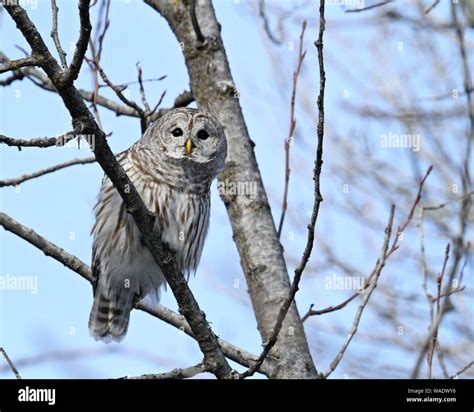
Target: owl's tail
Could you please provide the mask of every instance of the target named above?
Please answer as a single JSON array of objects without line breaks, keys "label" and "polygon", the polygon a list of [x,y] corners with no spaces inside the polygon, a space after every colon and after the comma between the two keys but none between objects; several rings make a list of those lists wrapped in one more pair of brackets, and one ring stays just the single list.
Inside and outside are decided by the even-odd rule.
[{"label": "owl's tail", "polygon": [[130,314],[134,301],[134,294],[130,289],[120,288],[117,292],[107,294],[102,292],[98,287],[95,292],[93,304],[90,315],[89,322],[89,330],[91,335],[97,340],[101,340],[107,343],[111,341],[120,341],[125,337],[129,322]]}]

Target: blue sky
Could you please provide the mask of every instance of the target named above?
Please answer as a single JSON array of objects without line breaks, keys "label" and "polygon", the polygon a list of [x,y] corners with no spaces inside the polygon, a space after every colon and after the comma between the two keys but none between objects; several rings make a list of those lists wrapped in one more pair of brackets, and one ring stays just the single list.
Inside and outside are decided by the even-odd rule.
[{"label": "blue sky", "polygon": [[[30,378],[115,377],[165,371],[198,363],[201,355],[195,342],[172,327],[143,313],[133,311],[127,337],[122,343],[105,345],[94,341],[88,334],[87,322],[92,300],[91,286],[79,276],[12,234],[0,230],[0,275],[38,277],[38,291],[0,291],[0,342],[14,360],[50,352],[52,359],[18,367],[23,376]],[[275,49],[261,30],[261,23],[249,2],[223,0],[215,2],[216,13],[222,25],[222,35],[244,113],[276,220],[279,216],[284,173],[283,144],[288,129],[291,74],[296,62],[299,23],[292,25],[284,45]],[[25,183],[17,188],[7,187],[0,190],[1,210],[89,264],[91,255],[92,211],[103,173],[97,164],[72,167]],[[105,41],[102,64],[109,78],[117,84],[136,80],[136,62],[140,61],[145,78],[167,77],[163,81],[145,84],[148,101],[155,103],[163,91],[168,91],[161,107],[169,107],[179,93],[189,88],[187,74],[180,48],[165,21],[148,6],[137,0],[112,0],[111,25]],[[218,336],[258,355],[261,345],[227,215],[214,184],[212,188],[212,210],[210,231],[197,275],[190,282],[193,291]],[[294,215],[285,228],[282,238],[288,256],[299,256],[303,249],[312,199],[311,177],[315,143],[314,118],[302,109],[305,102],[315,103],[318,90],[317,57],[313,42],[317,35],[316,6],[309,10],[305,47],[308,51],[303,70],[305,80],[298,91],[297,112],[298,124],[295,148],[294,178],[290,190],[290,213]],[[40,89],[26,80],[0,90],[0,133],[16,137],[55,136],[70,130],[70,119],[58,96]],[[331,37],[326,34],[327,64],[327,135],[347,124],[346,131],[364,129],[355,116],[342,117],[343,91],[350,90],[353,105],[366,98],[357,94],[358,73],[374,63],[364,59],[364,51],[343,49],[344,38],[358,39],[373,35],[373,29],[359,27]],[[338,247],[347,250],[348,258],[369,271],[379,250],[383,232],[367,241],[361,240],[362,227],[355,222],[338,218],[325,201],[321,213],[321,233],[332,233]],[[0,175],[2,179],[14,177],[71,159],[90,156],[90,151],[84,146],[79,150],[72,145],[61,148],[37,149],[0,147]],[[140,136],[139,121],[100,109],[101,119],[113,150],[118,153],[133,144]],[[317,300],[318,308],[337,303],[348,294],[337,292],[317,294],[316,270],[310,270],[304,280],[297,300],[301,313]],[[78,31],[77,9],[69,0],[58,1],[60,37],[66,51],[75,43]],[[344,339],[347,330],[336,337],[316,336],[312,329],[308,333],[316,363],[324,371]],[[1,40],[0,49],[12,58],[22,56],[16,45],[29,49],[6,13],[0,13]],[[51,13],[49,1],[39,0],[36,8],[27,7],[28,12],[52,51],[54,47],[50,37]],[[387,44],[389,59],[381,69],[388,72],[399,64],[411,64],[398,58],[397,39],[388,38]],[[334,313],[325,320],[348,327],[354,315],[355,305],[351,310]],[[340,188],[331,184],[331,176],[324,175],[323,192],[330,201],[332,196],[341,196]],[[329,142],[326,147],[325,170],[335,167],[340,160]],[[85,64],[75,86],[91,90],[93,81]],[[341,7],[327,7],[327,21],[348,18]],[[396,156],[401,175],[407,175],[408,158],[388,151],[386,156]],[[384,222],[388,214],[388,204],[378,204],[375,212]],[[170,292],[162,294],[162,304],[177,309],[174,299]],[[393,348],[380,356],[404,360],[401,352]],[[349,74],[331,69],[341,61],[341,52]],[[130,86],[130,97],[140,102],[137,86]],[[367,329],[375,318],[367,312],[362,325]],[[88,352],[86,356],[63,360],[69,353]],[[343,363],[333,377],[343,377],[346,369]],[[430,86],[419,80],[418,87],[432,93]],[[354,346],[362,353],[369,351],[362,342]],[[328,340],[335,346],[326,352],[322,344]],[[111,92],[102,88],[101,93],[115,100]],[[373,137],[381,133],[374,125]],[[291,274],[296,263],[288,263]],[[381,330],[392,326],[380,325]]]}]

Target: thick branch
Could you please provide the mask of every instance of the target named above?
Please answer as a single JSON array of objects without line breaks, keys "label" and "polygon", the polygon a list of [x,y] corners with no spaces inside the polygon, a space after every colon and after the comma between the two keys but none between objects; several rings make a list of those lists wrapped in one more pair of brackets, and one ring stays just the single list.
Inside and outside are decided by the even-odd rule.
[{"label": "thick branch", "polygon": [[36,56],[32,55],[16,60],[11,60],[0,65],[0,73],[4,73],[10,71],[14,71],[24,67],[31,66],[35,66],[39,65],[39,60]]}]

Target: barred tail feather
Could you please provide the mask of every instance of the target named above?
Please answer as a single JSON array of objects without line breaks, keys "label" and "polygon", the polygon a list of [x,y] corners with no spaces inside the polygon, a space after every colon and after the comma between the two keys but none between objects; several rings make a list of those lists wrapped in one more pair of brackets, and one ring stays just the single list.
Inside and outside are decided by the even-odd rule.
[{"label": "barred tail feather", "polygon": [[89,319],[89,330],[91,335],[97,340],[101,340],[107,343],[111,341],[120,341],[125,337],[128,327],[130,315],[134,301],[134,292],[126,288],[121,288],[116,291],[108,294],[101,292],[99,287],[95,292],[94,300]]}]

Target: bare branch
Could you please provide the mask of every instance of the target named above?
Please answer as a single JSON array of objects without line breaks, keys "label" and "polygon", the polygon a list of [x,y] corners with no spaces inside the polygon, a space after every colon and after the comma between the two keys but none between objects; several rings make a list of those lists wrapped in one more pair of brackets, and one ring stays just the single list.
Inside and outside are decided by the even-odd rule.
[{"label": "bare branch", "polygon": [[[445,257],[443,263],[442,269],[440,273],[437,278],[437,289],[436,310],[436,314],[439,318],[441,307],[442,282],[445,273],[448,260],[449,260],[450,244],[448,243],[445,250]],[[432,379],[432,364],[434,356],[434,353],[438,343],[438,332],[439,322],[433,330],[432,338],[430,348],[429,346],[427,355],[428,369],[428,379]]]},{"label": "bare branch", "polygon": [[438,204],[439,205],[423,206],[423,210],[433,211],[434,210],[438,210],[452,204],[457,202],[462,201],[474,195],[474,191],[465,194],[451,201]]},{"label": "bare branch", "polygon": [[[360,292],[357,292],[341,303],[337,305],[328,307],[320,310],[313,310],[314,305],[312,304],[311,303],[310,308],[307,313],[303,316],[302,321],[305,322],[309,317],[321,315],[339,310],[344,308],[348,304],[361,294]],[[364,290],[369,286],[370,282],[367,281],[365,284]]]},{"label": "bare branch", "polygon": [[[470,128],[466,144],[466,148],[464,158],[464,173],[462,178],[464,193],[466,193],[471,186],[470,166],[471,158],[472,145],[474,141],[474,104],[472,96],[473,87],[472,82],[472,77],[468,60],[464,35],[464,29],[462,28],[457,16],[457,9],[455,9],[461,5],[456,2],[451,2],[451,14],[457,37],[459,46],[459,51],[462,63],[463,71],[463,80]],[[466,209],[466,204],[464,204],[464,209]]]},{"label": "bare branch", "polygon": [[428,270],[427,266],[425,249],[425,245],[424,238],[425,240],[424,229],[424,207],[419,208],[419,220],[418,224],[420,241],[420,265],[422,277],[422,288],[424,292],[425,296],[427,300],[430,312],[430,321],[432,322],[434,317],[434,313],[432,304],[434,299],[428,289]]},{"label": "bare branch", "polygon": [[436,348],[436,352],[438,356],[439,362],[444,376],[444,380],[449,378],[449,374],[446,363],[445,358],[444,352],[442,348],[438,337],[437,339]]},{"label": "bare branch", "polygon": [[96,162],[96,157],[89,157],[88,158],[76,159],[72,160],[50,167],[46,168],[30,174],[26,174],[17,178],[12,179],[0,180],[0,187],[11,186],[16,186],[24,182],[53,172],[75,165],[81,165],[88,164]]},{"label": "bare branch", "polygon": [[425,14],[429,14],[440,2],[440,0],[436,0],[426,9]]},{"label": "bare branch", "polygon": [[450,379],[456,379],[462,374],[467,371],[467,370],[473,366],[474,366],[474,361],[472,361],[470,362],[460,370],[450,377]]},{"label": "bare branch", "polygon": [[414,215],[415,210],[421,199],[424,184],[433,169],[432,165],[428,167],[428,168],[424,176],[420,180],[417,194],[415,200],[412,205],[407,217],[405,221],[402,225],[398,227],[397,234],[394,241],[391,246],[388,252],[388,257],[398,249],[398,241],[402,235],[404,231],[408,226],[412,220]]},{"label": "bare branch", "polygon": [[265,0],[259,0],[259,15],[262,19],[264,27],[265,32],[266,32],[268,37],[273,43],[277,45],[281,45],[282,43],[283,42],[275,37],[270,28],[270,25],[268,17],[265,12]]},{"label": "bare branch", "polygon": [[4,80],[0,80],[0,86],[8,86],[17,80],[23,80],[25,76],[24,75],[20,70],[15,70],[12,75],[8,77]]},{"label": "bare branch", "polygon": [[203,373],[208,372],[208,369],[204,363],[200,363],[191,367],[183,368],[177,368],[169,372],[157,374],[147,374],[135,377],[130,377],[127,379],[158,379],[156,380],[165,379],[184,379],[191,378],[199,374]]},{"label": "bare branch", "polygon": [[143,82],[143,76],[142,69],[139,62],[137,62],[136,67],[137,67],[138,75],[138,80],[140,93],[142,102],[146,110],[150,113],[151,109],[148,102],[146,98]]},{"label": "bare branch", "polygon": [[65,86],[71,85],[77,78],[86,54],[92,28],[90,22],[89,10],[90,0],[79,0],[78,9],[79,7],[80,27],[79,38],[76,44],[75,51],[70,66],[63,79],[62,82]]},{"label": "bare branch", "polygon": [[282,209],[278,229],[278,235],[280,239],[287,209],[287,201],[290,175],[291,171],[290,166],[290,148],[294,140],[294,136],[296,124],[295,114],[294,116],[295,108],[295,103],[297,83],[301,70],[303,61],[306,55],[306,51],[303,52],[303,46],[304,34],[306,27],[306,21],[304,21],[302,25],[302,30],[301,30],[299,47],[298,60],[297,66],[293,74],[292,92],[291,96],[290,115],[290,124],[288,136],[285,142],[285,176],[284,191],[282,205]]},{"label": "bare branch", "polygon": [[393,0],[388,0],[373,4],[366,7],[353,9],[349,9],[344,12],[346,13],[356,13],[365,11],[380,7],[390,3],[392,3],[395,1]]},{"label": "bare branch", "polygon": [[103,0],[101,3],[95,30],[96,35],[94,40],[89,39],[90,48],[92,57],[92,61],[86,58],[86,60],[90,67],[92,73],[94,88],[92,95],[92,108],[100,128],[103,129],[97,103],[97,99],[100,86],[98,72],[96,65],[98,65],[101,59],[105,36],[110,24],[108,17],[110,8],[110,0]]},{"label": "bare branch", "polygon": [[0,135],[0,142],[9,146],[16,146],[21,150],[22,147],[34,147],[45,148],[55,146],[62,146],[70,141],[82,135],[75,130],[74,130],[57,137],[46,137],[30,139],[21,139],[13,138],[2,135]]},{"label": "bare branch", "polygon": [[151,115],[155,113],[156,112],[158,108],[161,104],[166,94],[166,89],[161,95],[158,101],[155,106],[151,111],[150,114],[147,115],[147,119],[151,117]]},{"label": "bare branch", "polygon": [[0,65],[0,73],[5,73],[5,72],[17,70],[24,67],[31,66],[36,66],[40,64],[40,60],[37,56],[33,55],[31,55],[24,58],[19,59],[15,60],[11,60]]},{"label": "bare branch", "polygon": [[14,374],[16,378],[17,379],[21,379],[21,376],[13,363],[9,357],[6,351],[3,347],[0,347],[0,351],[3,355],[7,362],[10,368]]},{"label": "bare branch", "polygon": [[57,51],[59,55],[62,66],[65,70],[68,67],[66,58],[66,54],[62,48],[58,34],[58,12],[59,10],[55,0],[51,0],[52,16],[52,25],[51,36],[54,42]]}]

